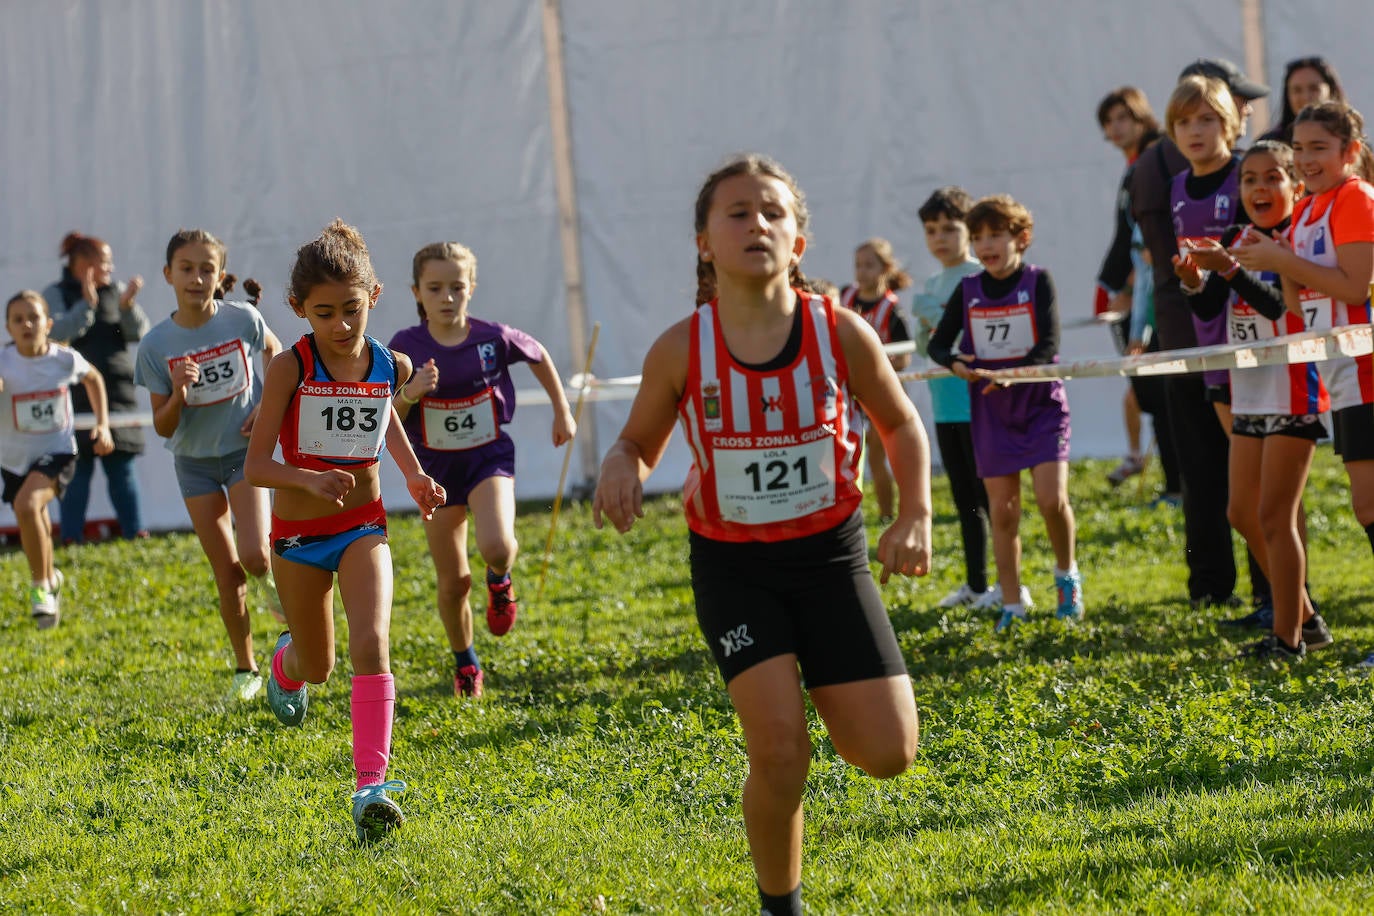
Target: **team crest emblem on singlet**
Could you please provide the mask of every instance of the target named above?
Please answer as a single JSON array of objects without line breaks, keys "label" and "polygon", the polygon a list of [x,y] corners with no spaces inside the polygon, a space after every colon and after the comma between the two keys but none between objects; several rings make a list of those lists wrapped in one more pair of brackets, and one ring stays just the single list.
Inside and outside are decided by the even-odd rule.
[{"label": "team crest emblem on singlet", "polygon": [[481,370],[484,374],[494,372],[497,365],[497,354],[495,342],[485,342],[478,344],[477,350],[480,361]]},{"label": "team crest emblem on singlet", "polygon": [[1312,245],[1312,255],[1324,255],[1326,251],[1325,226],[1318,226],[1314,235]]},{"label": "team crest emblem on singlet", "polygon": [[702,381],[701,389],[705,430],[709,432],[720,432],[723,428],[720,399],[720,386],[717,380]]},{"label": "team crest emblem on singlet", "polygon": [[821,407],[821,415],[827,419],[833,418],[835,414],[838,387],[835,381],[827,376],[818,376],[811,379],[809,383],[813,390],[815,403]]},{"label": "team crest emblem on singlet", "polygon": [[1215,198],[1214,207],[1214,219],[1221,221],[1230,221],[1231,202],[1229,196],[1224,194],[1220,194]]},{"label": "team crest emblem on singlet", "polygon": [[1026,303],[1030,301],[1029,293],[1025,290],[1018,290],[1017,295],[1017,304]]}]

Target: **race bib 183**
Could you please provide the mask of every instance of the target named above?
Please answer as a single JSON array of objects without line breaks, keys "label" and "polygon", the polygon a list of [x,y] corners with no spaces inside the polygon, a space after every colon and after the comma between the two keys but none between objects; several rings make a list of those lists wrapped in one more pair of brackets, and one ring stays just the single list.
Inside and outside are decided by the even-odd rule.
[{"label": "race bib 183", "polygon": [[390,416],[391,386],[387,383],[351,382],[304,382],[299,390],[299,410],[298,445],[300,453],[327,459],[366,460],[377,459],[382,449]]}]

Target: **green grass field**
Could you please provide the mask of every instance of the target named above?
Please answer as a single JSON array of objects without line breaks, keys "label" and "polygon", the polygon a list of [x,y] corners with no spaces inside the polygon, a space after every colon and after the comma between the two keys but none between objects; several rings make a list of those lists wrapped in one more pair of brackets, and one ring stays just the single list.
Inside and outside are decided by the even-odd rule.
[{"label": "green grass field", "polygon": [[[232,670],[206,562],[189,534],[59,552],[71,586],[59,629],[36,633],[20,593],[28,575],[17,552],[0,569],[0,913],[184,912],[757,913],[738,799],[745,768],[742,739],[693,618],[682,520],[675,499],[659,499],[628,538],[593,530],[587,506],[566,507],[543,606],[532,605],[549,513],[530,509],[518,521],[525,552],[516,573],[526,602],[514,633],[498,643],[478,627],[489,692],[481,702],[455,701],[424,540],[415,516],[392,518],[397,586],[391,652],[399,692],[391,776],[407,781],[405,827],[382,844],[358,849],[347,804],[351,783],[346,635],[335,677],[314,692],[304,729],[280,728],[262,700],[241,707],[224,701]],[[1051,556],[1038,517],[1023,524],[1027,577],[1042,611],[1008,639],[993,636],[991,618],[931,609],[963,577],[956,528],[944,479],[936,479],[935,572],[927,580],[892,581],[883,591],[910,667],[922,720],[922,746],[911,772],[888,782],[870,780],[838,759],[818,726],[806,801],[805,898],[814,913],[1045,912],[1317,913],[1371,910],[1374,688],[1350,667],[1374,647],[1374,578],[1368,542],[1349,513],[1344,471],[1324,447],[1309,490],[1313,591],[1338,640],[1290,671],[1228,660],[1237,647],[1186,605],[1181,517],[1176,510],[1140,508],[1135,484],[1109,491],[1102,461],[1075,464],[1073,483],[1088,620],[1071,631],[1051,620]],[[277,630],[265,612],[254,617],[260,658]]]}]

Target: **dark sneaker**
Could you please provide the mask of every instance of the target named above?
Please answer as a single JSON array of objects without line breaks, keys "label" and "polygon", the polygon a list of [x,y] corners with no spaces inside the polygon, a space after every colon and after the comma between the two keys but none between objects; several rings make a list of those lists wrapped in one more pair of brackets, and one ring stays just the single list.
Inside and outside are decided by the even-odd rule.
[{"label": "dark sneaker", "polygon": [[1273,604],[1267,601],[1256,605],[1250,613],[1236,618],[1218,620],[1218,626],[1249,629],[1273,630]]},{"label": "dark sneaker", "polygon": [[1194,610],[1199,610],[1209,607],[1216,607],[1228,609],[1240,608],[1244,605],[1244,601],[1238,595],[1233,594],[1225,596],[1207,595],[1190,598],[1190,607]]},{"label": "dark sneaker", "polygon": [[405,818],[398,804],[387,796],[388,792],[404,791],[407,785],[398,779],[363,787],[351,795],[352,813],[357,831],[358,843],[365,844],[378,840],[403,823]]},{"label": "dark sneaker", "polygon": [[1236,660],[1255,660],[1275,662],[1301,662],[1306,656],[1307,647],[1305,642],[1300,640],[1296,649],[1290,648],[1274,634],[1270,633],[1260,640],[1244,648],[1236,655]]},{"label": "dark sneaker", "polygon": [[1302,625],[1302,641],[1306,646],[1308,650],[1315,650],[1329,646],[1334,642],[1334,638],[1328,626],[1319,613],[1315,615]]},{"label": "dark sneaker", "polygon": [[518,611],[518,605],[511,580],[507,578],[503,583],[497,584],[488,581],[489,603],[486,613],[486,617],[490,632],[497,637],[502,636],[509,632],[515,622]]},{"label": "dark sneaker", "polygon": [[483,693],[484,672],[475,665],[467,665],[459,669],[454,678],[454,696],[470,698],[480,698]]}]

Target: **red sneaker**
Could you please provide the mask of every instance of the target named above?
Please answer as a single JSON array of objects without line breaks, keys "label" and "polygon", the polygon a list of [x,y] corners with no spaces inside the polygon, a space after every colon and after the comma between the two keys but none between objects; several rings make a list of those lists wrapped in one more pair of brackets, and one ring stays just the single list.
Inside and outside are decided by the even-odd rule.
[{"label": "red sneaker", "polygon": [[454,677],[454,692],[457,697],[480,698],[483,693],[483,687],[484,675],[482,669],[472,665],[467,665],[460,669]]},{"label": "red sneaker", "polygon": [[486,617],[489,629],[492,634],[499,637],[508,633],[515,623],[518,607],[511,580],[507,578],[503,584],[487,583],[489,592],[489,604],[486,611]]}]

